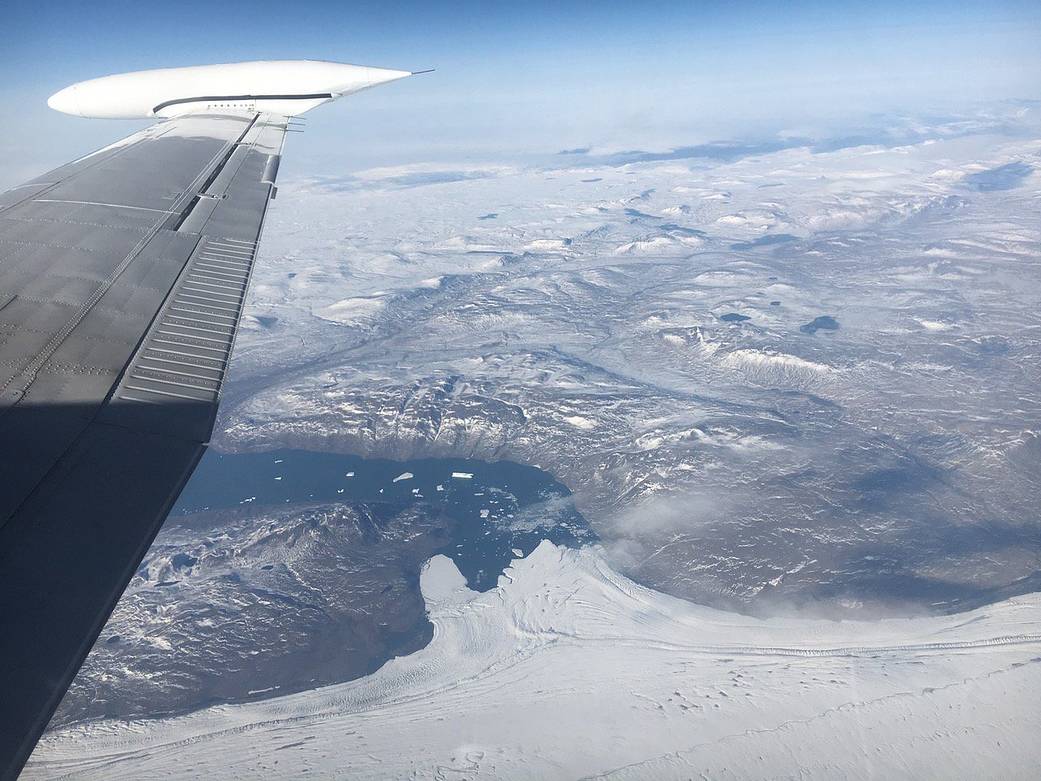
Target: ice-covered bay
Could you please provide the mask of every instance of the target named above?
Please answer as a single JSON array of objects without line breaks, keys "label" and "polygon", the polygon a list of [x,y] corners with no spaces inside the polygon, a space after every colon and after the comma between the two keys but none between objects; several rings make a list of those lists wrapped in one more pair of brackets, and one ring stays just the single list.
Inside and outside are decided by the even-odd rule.
[{"label": "ice-covered bay", "polygon": [[1041,761],[1036,693],[1041,690],[1041,595],[1027,595],[954,616],[841,623],[798,618],[760,620],[701,607],[640,586],[610,569],[598,548],[567,550],[545,542],[525,559],[515,560],[491,592],[473,593],[450,559],[437,555],[425,568],[420,582],[435,632],[431,645],[357,681],[249,704],[218,706],[168,720],[85,723],[47,734],[26,770],[26,778],[287,777],[413,778],[740,777],[1018,777]]}]

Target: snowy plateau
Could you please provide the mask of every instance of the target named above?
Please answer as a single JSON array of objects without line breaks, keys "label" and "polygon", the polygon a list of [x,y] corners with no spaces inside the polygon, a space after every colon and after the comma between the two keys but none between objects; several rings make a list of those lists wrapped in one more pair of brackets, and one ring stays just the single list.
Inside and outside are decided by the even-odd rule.
[{"label": "snowy plateau", "polygon": [[[832,139],[707,144],[663,150],[577,149],[530,159],[424,163],[320,177],[293,176],[290,139],[211,447],[217,453],[310,452],[395,463],[381,490],[411,493],[425,476],[424,458],[452,463],[417,502],[390,512],[343,500],[262,505],[250,490],[235,510],[172,517],[149,552],[25,771],[26,778],[278,777],[425,778],[1029,777],[1041,761],[1041,597],[1041,119],[1036,105],[1010,103],[963,116],[887,119],[886,126]],[[472,491],[490,461],[535,466],[560,483],[596,541],[582,546],[503,544],[517,556],[488,591],[472,591],[443,547],[452,523],[430,509],[442,494]],[[541,519],[501,511],[509,497],[487,494],[480,520],[531,532]]]},{"label": "snowy plateau", "polygon": [[436,556],[423,571],[422,590],[434,628],[433,642],[415,654],[393,660],[367,678],[253,704],[216,706],[174,719],[87,723],[48,734],[26,774],[27,778],[141,779],[166,777],[264,779],[275,777],[452,779],[703,778],[1032,777],[1041,757],[1036,735],[1041,723],[1035,697],[1041,686],[1041,601],[1036,594],[952,617],[849,622],[791,619],[764,621],[706,608],[639,586],[612,571],[595,548],[568,550],[543,543],[529,557],[513,562],[492,592],[472,593],[448,558]]}]

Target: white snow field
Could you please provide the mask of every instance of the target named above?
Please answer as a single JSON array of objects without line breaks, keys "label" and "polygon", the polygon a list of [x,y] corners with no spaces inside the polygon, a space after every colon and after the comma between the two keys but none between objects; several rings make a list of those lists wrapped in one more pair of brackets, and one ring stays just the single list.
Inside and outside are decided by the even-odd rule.
[{"label": "white snow field", "polygon": [[257,703],[221,706],[166,720],[89,722],[47,734],[25,772],[25,778],[284,778],[545,779],[593,777],[628,778],[1027,778],[1041,763],[1041,707],[1041,596],[1032,594],[953,616],[854,622],[792,618],[761,620],[701,607],[640,586],[611,570],[599,549],[568,550],[543,542],[528,558],[514,561],[494,589],[481,595],[469,590],[451,560],[441,555],[429,561],[420,582],[435,632],[431,645],[363,679]]}]

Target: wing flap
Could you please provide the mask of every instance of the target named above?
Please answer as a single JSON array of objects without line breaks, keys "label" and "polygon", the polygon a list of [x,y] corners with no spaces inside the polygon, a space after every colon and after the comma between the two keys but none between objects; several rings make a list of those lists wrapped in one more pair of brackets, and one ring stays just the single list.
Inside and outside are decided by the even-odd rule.
[{"label": "wing flap", "polygon": [[16,776],[208,442],[254,262],[272,183],[264,178],[272,156],[280,154],[285,124],[262,115],[186,116],[156,126],[0,197],[0,452],[4,460],[0,492],[0,716],[0,778]]}]

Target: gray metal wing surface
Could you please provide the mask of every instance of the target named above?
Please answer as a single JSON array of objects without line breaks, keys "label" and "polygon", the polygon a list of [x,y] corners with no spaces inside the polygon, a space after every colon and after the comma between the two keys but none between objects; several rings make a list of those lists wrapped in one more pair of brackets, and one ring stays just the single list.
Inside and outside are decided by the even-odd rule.
[{"label": "gray metal wing surface", "polygon": [[266,114],[243,113],[234,115],[189,115],[166,121],[0,195],[0,778],[16,777],[203,452],[210,436],[281,152],[287,120]]}]

